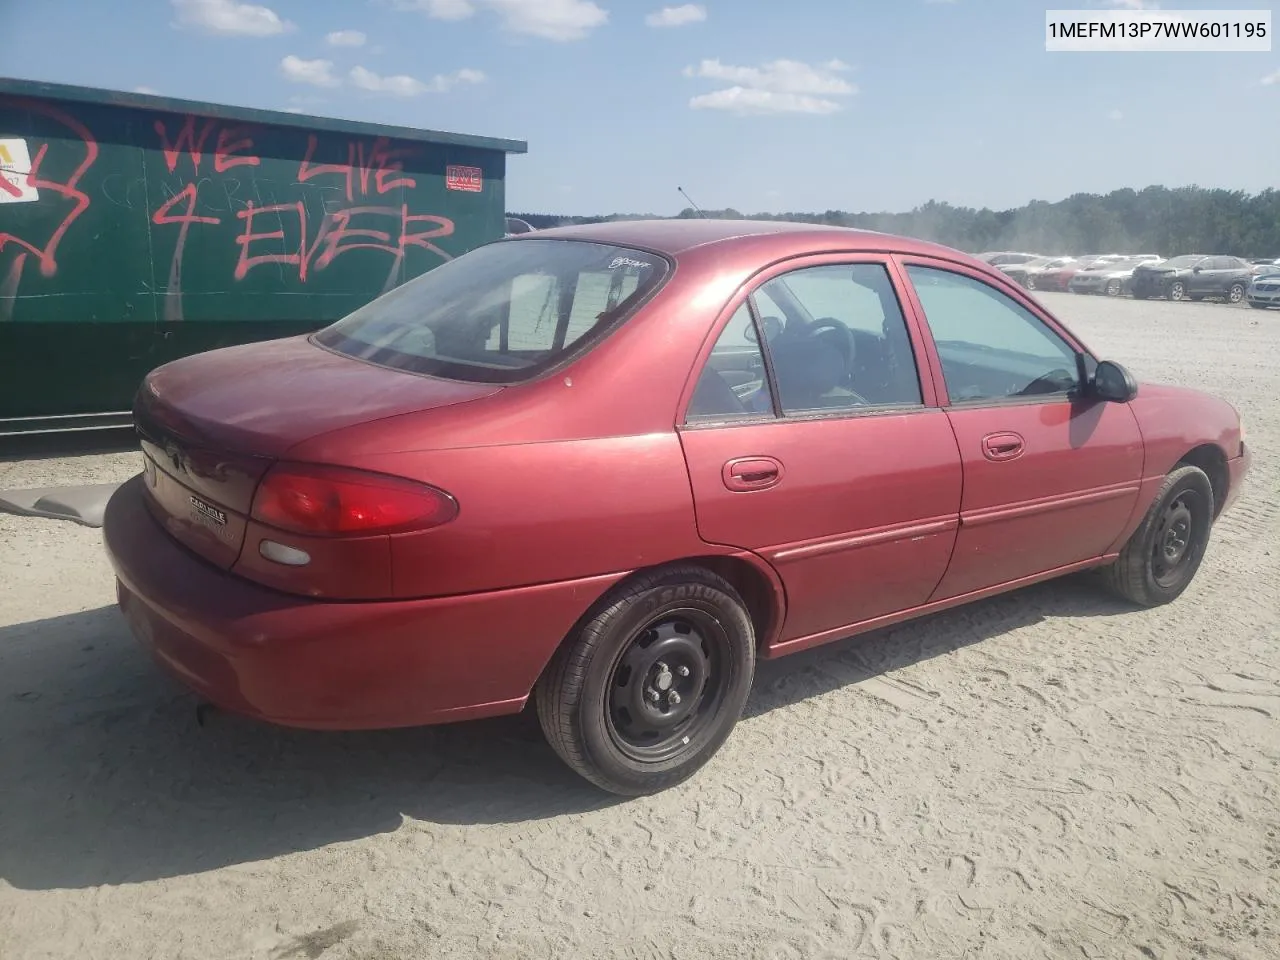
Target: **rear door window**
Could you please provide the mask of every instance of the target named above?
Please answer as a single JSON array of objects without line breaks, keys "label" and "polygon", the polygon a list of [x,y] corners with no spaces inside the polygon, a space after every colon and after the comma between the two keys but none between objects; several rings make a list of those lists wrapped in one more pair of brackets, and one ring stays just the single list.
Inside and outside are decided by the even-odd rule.
[{"label": "rear door window", "polygon": [[768,280],[753,296],[758,301],[767,296],[787,318],[780,332],[767,340],[782,410],[787,415],[856,410],[882,406],[921,405],[922,393],[906,323],[886,267],[879,263],[862,262],[801,268]]},{"label": "rear door window", "polygon": [[718,338],[702,370],[686,414],[686,421],[690,423],[771,417],[774,413],[763,354],[749,306],[744,302],[730,319]]}]

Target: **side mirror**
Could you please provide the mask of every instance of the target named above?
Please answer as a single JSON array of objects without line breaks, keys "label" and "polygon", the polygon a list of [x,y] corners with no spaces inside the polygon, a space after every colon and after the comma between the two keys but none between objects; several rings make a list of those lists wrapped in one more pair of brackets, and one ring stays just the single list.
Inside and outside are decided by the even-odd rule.
[{"label": "side mirror", "polygon": [[1134,377],[1125,367],[1113,361],[1103,360],[1098,363],[1092,382],[1092,393],[1094,397],[1108,402],[1127,403],[1138,394],[1138,384]]}]

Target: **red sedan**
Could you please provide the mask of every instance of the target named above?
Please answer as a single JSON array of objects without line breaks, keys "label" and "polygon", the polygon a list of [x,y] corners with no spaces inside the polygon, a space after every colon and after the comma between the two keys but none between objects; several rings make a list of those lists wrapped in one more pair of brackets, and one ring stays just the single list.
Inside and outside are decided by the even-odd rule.
[{"label": "red sedan", "polygon": [[536,232],[488,244],[407,283],[316,334],[210,352],[164,365],[147,378],[134,408],[146,469],[111,499],[103,530],[124,614],[155,658],[208,701],[262,720],[306,728],[362,728],[435,723],[519,712],[532,695],[549,743],[572,768],[605,790],[634,796],[690,777],[725,741],[746,703],[757,657],[773,658],[1073,571],[1098,566],[1113,589],[1140,606],[1172,602],[1196,575],[1216,518],[1236,497],[1250,461],[1239,416],[1227,402],[1178,386],[1138,385],[1120,364],[1099,358],[999,270],[946,247],[874,233],[796,224],[696,220],[616,223]]}]

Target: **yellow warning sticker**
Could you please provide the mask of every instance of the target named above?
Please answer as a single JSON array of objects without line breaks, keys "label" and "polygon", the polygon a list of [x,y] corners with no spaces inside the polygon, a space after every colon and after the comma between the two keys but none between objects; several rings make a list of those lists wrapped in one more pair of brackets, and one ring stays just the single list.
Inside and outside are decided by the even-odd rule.
[{"label": "yellow warning sticker", "polygon": [[14,138],[0,138],[0,203],[31,202],[39,199],[38,190],[28,182],[31,164],[29,151],[25,140]]}]

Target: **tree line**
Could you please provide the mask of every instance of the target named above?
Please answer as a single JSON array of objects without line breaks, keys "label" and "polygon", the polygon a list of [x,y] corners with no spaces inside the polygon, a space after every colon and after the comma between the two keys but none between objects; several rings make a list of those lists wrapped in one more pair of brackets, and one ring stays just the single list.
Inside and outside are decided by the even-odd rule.
[{"label": "tree line", "polygon": [[[932,200],[905,213],[853,213],[835,210],[818,213],[745,214],[733,209],[697,211],[687,207],[676,216],[685,219],[700,217],[805,222],[875,230],[937,242],[972,253],[999,250],[1038,252],[1046,255],[1119,252],[1152,253],[1169,256],[1191,253],[1280,258],[1280,191],[1270,188],[1258,193],[1192,186],[1173,188],[1150,186],[1140,190],[1125,188],[1103,195],[1079,193],[1057,202],[1036,201],[1010,210],[973,209]],[[597,216],[563,216],[528,213],[512,213],[540,230],[554,226],[652,218],[660,215],[616,214]]]}]

